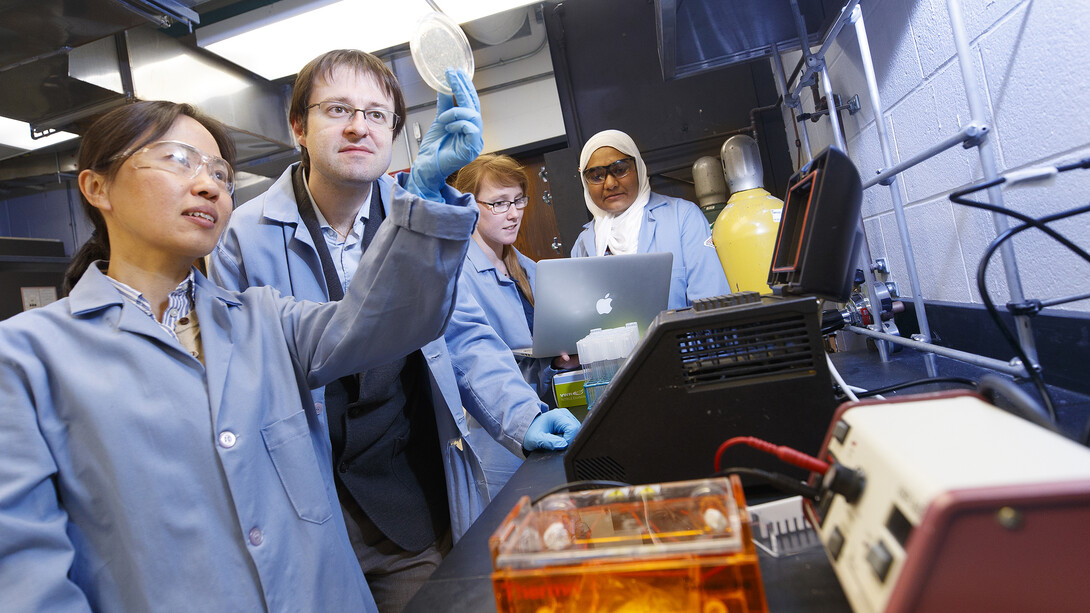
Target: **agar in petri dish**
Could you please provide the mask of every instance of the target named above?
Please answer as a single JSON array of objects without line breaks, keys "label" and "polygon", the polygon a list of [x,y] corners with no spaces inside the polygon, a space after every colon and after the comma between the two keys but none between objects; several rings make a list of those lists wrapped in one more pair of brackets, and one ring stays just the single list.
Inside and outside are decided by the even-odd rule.
[{"label": "agar in petri dish", "polygon": [[425,82],[432,88],[439,92],[450,95],[452,91],[446,79],[446,68],[460,68],[472,79],[474,72],[474,59],[468,39],[457,23],[443,13],[433,12],[420,19],[410,42],[410,50],[415,67]]}]

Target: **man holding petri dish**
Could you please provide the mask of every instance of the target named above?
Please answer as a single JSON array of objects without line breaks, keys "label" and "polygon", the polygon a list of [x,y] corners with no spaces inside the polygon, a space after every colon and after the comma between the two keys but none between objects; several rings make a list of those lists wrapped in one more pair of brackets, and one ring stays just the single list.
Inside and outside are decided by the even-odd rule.
[{"label": "man holding petri dish", "polygon": [[[316,407],[324,407],[332,444],[335,481],[353,548],[382,613],[400,611],[489,501],[489,480],[498,478],[491,468],[517,462],[530,450],[563,448],[573,438],[579,422],[565,410],[549,411],[523,379],[507,346],[498,338],[469,292],[457,292],[457,303],[443,336],[403,358],[312,391]],[[209,263],[211,277],[230,290],[268,284],[297,298],[320,302],[339,300],[371,238],[390,211],[391,193],[407,186],[437,201],[461,197],[444,183],[446,177],[478,156],[483,146],[478,98],[466,73],[448,69],[446,77],[454,95],[439,93],[436,119],[423,138],[414,169],[395,178],[385,175],[392,158],[392,144],[402,128],[406,108],[398,80],[378,57],[356,50],[335,50],[314,59],[298,73],[288,116],[303,155],[265,193],[238,208]],[[415,291],[424,296],[435,290],[419,285]]]}]

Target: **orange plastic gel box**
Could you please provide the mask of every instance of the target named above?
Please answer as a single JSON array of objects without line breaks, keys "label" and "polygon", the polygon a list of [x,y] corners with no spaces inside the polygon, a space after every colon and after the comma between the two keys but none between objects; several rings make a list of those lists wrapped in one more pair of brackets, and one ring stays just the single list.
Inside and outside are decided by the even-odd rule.
[{"label": "orange plastic gel box", "polygon": [[494,571],[492,577],[498,613],[682,613],[744,613],[768,611],[740,481],[733,477],[576,492],[552,494],[533,504],[523,496],[489,540]]}]

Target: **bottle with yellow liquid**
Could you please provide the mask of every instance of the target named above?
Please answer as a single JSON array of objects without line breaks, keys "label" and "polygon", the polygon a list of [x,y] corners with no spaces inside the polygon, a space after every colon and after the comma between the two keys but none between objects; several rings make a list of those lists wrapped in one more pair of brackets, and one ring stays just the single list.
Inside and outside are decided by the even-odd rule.
[{"label": "bottle with yellow liquid", "polygon": [[773,196],[763,188],[763,169],[757,144],[750,136],[736,135],[727,140],[721,148],[722,167],[731,192],[731,196],[713,224],[712,236],[717,253],[733,292],[750,291],[769,293],[768,276],[783,205],[783,201]]}]

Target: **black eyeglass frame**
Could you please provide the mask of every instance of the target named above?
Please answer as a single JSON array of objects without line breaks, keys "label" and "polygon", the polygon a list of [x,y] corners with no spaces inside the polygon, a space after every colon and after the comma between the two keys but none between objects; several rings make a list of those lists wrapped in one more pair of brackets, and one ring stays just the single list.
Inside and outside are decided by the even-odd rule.
[{"label": "black eyeglass frame", "polygon": [[[591,167],[582,171],[582,175],[588,184],[597,185],[603,184],[607,176],[612,176],[618,180],[628,175],[636,166],[634,156],[627,156],[613,161],[607,165]],[[631,162],[632,168],[620,174],[612,170],[612,167],[620,162]],[[600,180],[596,181],[591,178],[589,174],[590,172],[601,170],[607,174],[602,176]]]},{"label": "black eyeglass frame", "polygon": [[[364,113],[365,120],[369,123],[393,130],[396,130],[402,118],[398,114],[390,110],[381,108],[357,108],[343,102],[335,100],[324,100],[304,107],[304,111],[309,111],[310,109],[324,105],[335,105],[343,107],[351,112],[343,118],[339,118],[331,117],[327,111],[321,109],[327,118],[333,121],[340,121],[345,123],[349,123],[353,120],[356,113]],[[391,122],[389,126],[382,124],[376,124],[368,119],[366,113],[375,111],[391,116]]]},{"label": "black eyeglass frame", "polygon": [[526,208],[528,205],[529,200],[528,196],[524,195],[512,201],[503,200],[494,202],[488,202],[478,201],[478,203],[489,207],[492,214],[500,215],[507,212],[513,204],[519,210]]}]

